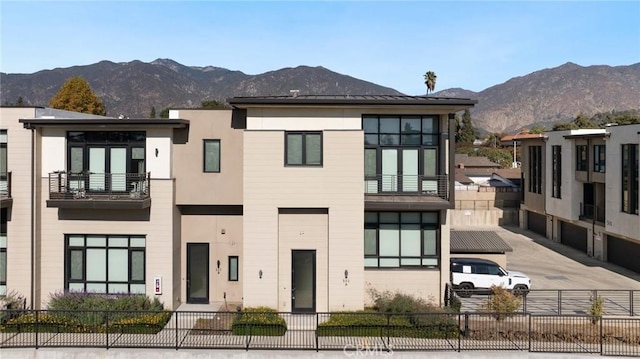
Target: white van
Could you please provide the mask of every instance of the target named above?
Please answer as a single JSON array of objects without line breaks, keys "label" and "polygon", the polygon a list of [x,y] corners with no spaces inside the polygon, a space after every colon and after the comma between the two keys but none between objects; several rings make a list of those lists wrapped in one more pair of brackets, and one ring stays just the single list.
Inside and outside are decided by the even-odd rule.
[{"label": "white van", "polygon": [[519,272],[505,270],[496,263],[489,260],[477,258],[451,258],[450,261],[451,280],[454,291],[461,297],[467,298],[474,294],[490,294],[490,289],[492,285],[501,286],[512,291],[516,295],[526,295],[531,287],[531,279],[523,273]]}]

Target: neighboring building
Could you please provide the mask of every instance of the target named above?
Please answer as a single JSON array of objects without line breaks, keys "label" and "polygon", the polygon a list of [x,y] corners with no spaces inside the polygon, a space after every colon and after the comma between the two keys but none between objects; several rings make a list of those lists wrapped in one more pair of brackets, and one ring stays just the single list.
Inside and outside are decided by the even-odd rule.
[{"label": "neighboring building", "polygon": [[577,249],[591,256],[640,272],[640,263],[635,259],[640,253],[640,218],[638,214],[640,186],[638,182],[639,160],[638,148],[640,143],[640,125],[609,126],[605,129],[586,129],[548,132],[544,138],[522,141],[524,198],[521,207],[521,226]]},{"label": "neighboring building", "polygon": [[170,110],[170,119],[119,119],[41,108],[2,108],[0,192],[2,196],[2,231],[0,241],[0,294],[11,291],[24,295],[35,309],[45,306],[51,293],[65,291],[144,293],[157,298],[175,310],[181,303],[242,302],[245,306],[267,305],[282,311],[321,311],[363,308],[368,287],[404,291],[441,303],[445,285],[449,280],[449,232],[448,209],[454,207],[452,143],[454,113],[473,107],[475,100],[400,96],[298,96],[239,98],[230,99],[233,110]]}]

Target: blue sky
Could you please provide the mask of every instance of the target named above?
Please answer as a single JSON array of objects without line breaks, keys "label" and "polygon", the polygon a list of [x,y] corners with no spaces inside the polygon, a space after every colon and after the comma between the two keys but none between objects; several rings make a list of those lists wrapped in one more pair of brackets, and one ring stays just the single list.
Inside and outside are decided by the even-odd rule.
[{"label": "blue sky", "polygon": [[460,87],[477,91],[535,71],[558,66],[570,61],[582,65],[628,65],[640,62],[640,1],[497,1],[372,1],[253,1],[180,1],[118,1],[102,2],[94,1],[0,1],[0,71],[11,73],[32,73],[40,70],[91,64],[103,60],[118,62],[137,60],[148,62],[158,58],[169,58],[185,65],[196,66],[210,65],[255,74],[299,65],[322,66],[334,71],[393,88],[410,95],[425,94],[423,75],[428,69],[437,73],[436,91],[453,87]]}]

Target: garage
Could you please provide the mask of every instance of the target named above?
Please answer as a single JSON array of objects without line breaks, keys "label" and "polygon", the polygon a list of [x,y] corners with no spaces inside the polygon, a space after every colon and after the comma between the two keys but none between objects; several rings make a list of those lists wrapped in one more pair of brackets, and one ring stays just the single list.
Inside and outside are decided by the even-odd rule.
[{"label": "garage", "polygon": [[569,223],[560,221],[560,239],[561,243],[581,251],[585,253],[587,252],[587,238],[588,232],[587,228],[582,227]]},{"label": "garage", "polygon": [[607,235],[607,261],[633,271],[640,273],[640,261],[638,261],[638,257],[640,254],[640,244],[638,243],[623,239],[615,236]]},{"label": "garage", "polygon": [[544,215],[529,211],[527,211],[527,219],[528,229],[534,232],[546,237],[546,216]]}]

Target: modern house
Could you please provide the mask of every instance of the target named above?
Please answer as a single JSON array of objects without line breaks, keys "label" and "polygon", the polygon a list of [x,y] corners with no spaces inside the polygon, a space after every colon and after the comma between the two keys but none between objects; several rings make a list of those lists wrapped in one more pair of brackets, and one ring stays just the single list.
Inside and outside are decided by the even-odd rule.
[{"label": "modern house", "polygon": [[23,294],[34,308],[45,306],[51,293],[66,291],[113,293],[142,293],[159,298],[170,309],[184,303],[241,302],[246,306],[266,305],[284,311],[294,312],[361,309],[368,300],[367,289],[403,291],[440,303],[449,277],[449,231],[448,210],[454,206],[453,125],[454,113],[474,106],[475,100],[401,96],[292,96],[230,98],[234,110],[171,109],[169,119],[117,119],[42,108],[1,108],[2,170],[2,236],[0,242],[0,290]]},{"label": "modern house", "polygon": [[613,263],[640,273],[640,263],[635,259],[640,252],[640,218],[638,211],[640,188],[638,180],[639,166],[640,125],[609,126],[604,129],[585,129],[548,132],[543,138],[522,140],[524,191],[524,198],[521,207],[521,226],[577,249],[595,258]]}]

